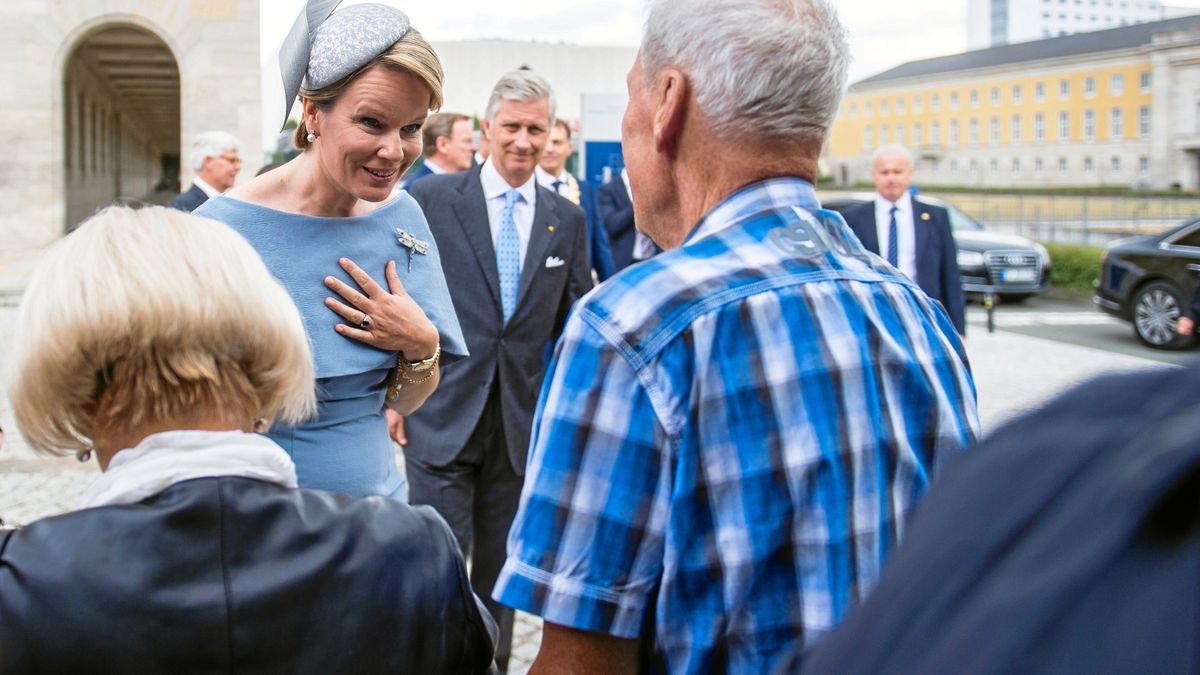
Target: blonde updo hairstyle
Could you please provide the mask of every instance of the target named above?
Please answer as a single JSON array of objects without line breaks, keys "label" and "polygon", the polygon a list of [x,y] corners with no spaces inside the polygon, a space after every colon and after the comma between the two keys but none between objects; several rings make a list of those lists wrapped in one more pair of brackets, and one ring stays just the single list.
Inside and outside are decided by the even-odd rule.
[{"label": "blonde updo hairstyle", "polygon": [[109,207],[91,218],[46,252],[24,294],[19,312],[9,392],[17,425],[32,448],[56,455],[86,449],[115,432],[147,425],[211,418],[250,424],[254,419],[300,421],[315,413],[314,366],[300,315],[292,300],[247,241],[223,223],[161,207],[144,208]]},{"label": "blonde updo hairstyle", "polygon": [[[348,75],[320,89],[312,90],[302,87],[299,92],[300,98],[312,101],[321,111],[330,108],[348,85],[365,72],[376,65],[382,65],[393,70],[414,75],[430,89],[431,95],[429,109],[433,111],[439,110],[443,102],[444,73],[439,58],[431,45],[414,29],[410,29],[405,35],[384,52]],[[302,121],[294,130],[293,141],[295,147],[303,150],[310,146],[305,125]]]}]

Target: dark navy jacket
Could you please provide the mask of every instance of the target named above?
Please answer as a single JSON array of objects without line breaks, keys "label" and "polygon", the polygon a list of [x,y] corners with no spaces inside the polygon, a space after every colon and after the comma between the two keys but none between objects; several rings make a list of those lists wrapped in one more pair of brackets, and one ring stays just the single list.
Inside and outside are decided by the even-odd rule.
[{"label": "dark navy jacket", "polygon": [[357,499],[313,490],[291,489],[243,478],[224,477],[184,481],[138,504],[91,508],[41,520],[20,530],[0,532],[0,673],[66,672],[159,673],[293,672],[298,673],[486,673],[492,663],[494,625],[472,592],[460,554],[448,527],[433,511],[382,498]]},{"label": "dark navy jacket", "polygon": [[180,194],[173,199],[170,205],[171,207],[182,211],[189,212],[193,211],[208,200],[207,194],[198,186],[193,184],[188,190]]},{"label": "dark navy jacket", "polygon": [[[965,335],[965,299],[957,261],[957,249],[949,221],[949,215],[944,208],[923,203],[914,197],[912,202],[917,271],[916,282],[929,297],[940,302],[960,335]],[[881,254],[875,215],[875,205],[873,200],[845,210],[844,219],[859,238],[865,248],[876,254]]]},{"label": "dark navy jacket", "polygon": [[[847,675],[888,673],[1195,673],[1200,662],[1200,592],[1200,416],[1200,368],[1160,369],[1093,380],[1035,412],[1010,423],[948,467],[920,507],[902,543],[871,596],[831,635],[816,644],[803,663],[805,672]],[[784,671],[797,672],[799,660]]]}]

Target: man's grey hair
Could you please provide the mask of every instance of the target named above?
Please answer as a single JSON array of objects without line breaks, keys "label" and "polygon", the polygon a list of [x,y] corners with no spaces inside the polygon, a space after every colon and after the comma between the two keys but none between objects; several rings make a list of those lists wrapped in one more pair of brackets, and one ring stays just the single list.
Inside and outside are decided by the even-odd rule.
[{"label": "man's grey hair", "polygon": [[509,72],[502,76],[493,89],[487,105],[485,117],[491,123],[500,105],[500,100],[521,101],[532,101],[540,99],[547,99],[549,113],[548,128],[554,124],[556,109],[556,98],[552,88],[546,79],[530,70],[522,69]]},{"label": "man's grey hair", "polygon": [[665,68],[674,67],[686,73],[699,105],[717,134],[724,137],[795,138],[822,143],[837,111],[846,86],[846,73],[850,57],[846,35],[829,0],[646,0],[649,10],[641,47],[641,58],[647,87]]},{"label": "man's grey hair", "polygon": [[912,152],[902,144],[885,144],[877,148],[872,155],[872,165],[882,157],[889,155],[899,155],[907,162],[910,167],[914,165]]},{"label": "man's grey hair", "polygon": [[233,135],[223,131],[207,131],[197,135],[192,143],[191,156],[193,170],[198,172],[202,169],[205,158],[210,157],[217,157],[229,151],[237,152],[239,148],[239,142]]}]

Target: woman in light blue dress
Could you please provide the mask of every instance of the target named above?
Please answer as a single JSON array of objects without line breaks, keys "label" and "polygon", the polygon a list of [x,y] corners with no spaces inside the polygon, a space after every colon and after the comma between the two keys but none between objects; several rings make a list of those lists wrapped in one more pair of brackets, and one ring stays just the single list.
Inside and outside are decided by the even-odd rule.
[{"label": "woman in light blue dress", "polygon": [[441,269],[437,247],[421,209],[407,193],[393,188],[421,151],[421,127],[428,113],[441,105],[443,72],[434,51],[397,9],[375,4],[355,5],[328,15],[337,2],[310,0],[281,51],[307,67],[284,75],[285,96],[298,88],[304,113],[295,138],[300,156],[203,205],[195,214],[226,222],[248,239],[299,306],[315,359],[319,405],[317,418],[294,426],[277,425],[267,434],[293,457],[300,485],[359,496],[380,495],[403,499],[405,487],[386,427],[385,406],[405,415],[417,409],[438,385],[440,364],[468,355]]}]

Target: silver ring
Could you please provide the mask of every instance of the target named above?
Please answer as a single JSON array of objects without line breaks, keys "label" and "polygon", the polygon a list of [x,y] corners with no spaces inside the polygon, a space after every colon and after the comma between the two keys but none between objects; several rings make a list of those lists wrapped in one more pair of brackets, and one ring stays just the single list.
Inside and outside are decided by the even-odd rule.
[{"label": "silver ring", "polygon": [[369,330],[371,326],[372,322],[370,316],[364,313],[364,315],[358,325],[361,329],[365,330]]}]

